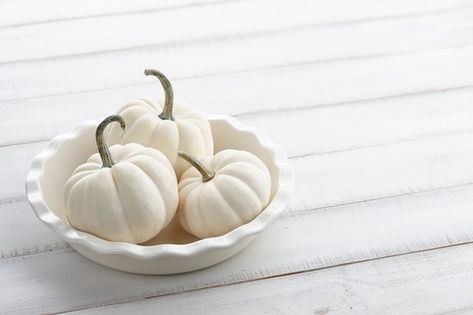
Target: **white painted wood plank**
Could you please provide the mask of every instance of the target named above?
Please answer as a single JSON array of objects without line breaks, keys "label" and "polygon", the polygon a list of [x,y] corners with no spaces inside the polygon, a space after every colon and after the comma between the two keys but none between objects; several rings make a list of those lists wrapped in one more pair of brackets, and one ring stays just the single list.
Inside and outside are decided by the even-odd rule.
[{"label": "white painted wood plank", "polygon": [[[287,31],[276,32],[259,37],[238,37],[220,42],[206,42],[199,45],[169,47],[165,49],[158,47],[56,59],[16,64],[0,65],[0,101],[10,100],[120,87],[149,83],[150,79],[142,75],[142,68],[153,66],[168,70],[174,80],[255,69],[288,65],[297,63],[332,62],[378,56],[385,54],[395,54],[465,45],[473,45],[473,8],[442,11],[431,14],[408,15],[398,18],[369,20],[338,25],[337,27],[322,27],[316,26]],[[430,25],[438,25],[434,30]]]},{"label": "white painted wood plank", "polygon": [[[318,107],[302,110],[272,112],[238,117],[242,122],[260,129],[276,142],[284,147],[288,155],[292,157],[314,154],[321,154],[411,140],[472,131],[473,108],[470,101],[473,97],[473,88],[457,90],[365,102],[329,107]],[[46,143],[41,142],[29,144],[17,145],[0,148],[0,165],[10,165],[0,169],[0,200],[21,197],[24,191],[24,182],[33,156],[41,151]],[[33,133],[45,127],[26,127],[28,132]],[[68,129],[73,126],[68,126],[63,129]]]},{"label": "white painted wood plank", "polygon": [[[413,96],[399,99],[360,103],[347,106],[328,107],[241,117],[244,122],[261,128],[275,140],[286,148],[290,156],[306,156],[292,161],[297,175],[297,190],[291,206],[292,212],[387,196],[473,182],[473,173],[469,172],[473,149],[469,145],[472,141],[470,118],[473,114],[470,102],[472,91],[468,90]],[[2,257],[6,257],[65,248],[65,244],[59,240],[34,217],[23,196],[25,179],[32,156],[40,151],[46,143],[34,143],[0,148],[0,165],[10,165],[0,169],[0,211],[6,219],[0,222],[0,252]],[[411,141],[419,137],[418,141],[399,143],[403,141]],[[317,135],[307,138],[307,133]],[[352,152],[340,152],[349,148]],[[294,139],[307,139],[304,141],[294,141]],[[385,181],[386,175],[391,180]],[[378,146],[391,143],[387,146]],[[434,137],[426,140],[420,139]]]},{"label": "white painted wood plank", "polygon": [[122,0],[118,0],[104,4],[91,0],[85,0],[78,2],[68,2],[66,6],[63,1],[57,0],[45,0],[41,1],[23,0],[4,0],[0,2],[0,28],[11,27],[29,26],[37,24],[79,19],[85,19],[93,17],[100,17],[112,15],[139,14],[144,12],[155,11],[175,10],[191,6],[209,5],[222,2],[222,0],[163,0],[159,1],[145,0],[136,0],[132,2]]},{"label": "white painted wood plank", "polygon": [[238,119],[263,131],[277,143],[283,146],[289,156],[302,156],[308,154],[323,154],[350,149],[356,149],[383,144],[393,143],[431,137],[443,134],[451,134],[471,130],[472,126],[473,108],[471,104],[473,93],[473,88],[466,88],[437,92],[356,102],[328,106],[314,107],[306,109],[285,110],[239,116]]},{"label": "white painted wood plank", "polygon": [[19,198],[24,196],[24,183],[29,170],[32,159],[37,154],[45,147],[46,143],[42,142],[37,143],[33,143],[25,145],[19,145],[0,148],[0,174],[0,204],[6,200]]},{"label": "white painted wood plank", "polygon": [[[473,174],[469,171],[472,152],[467,144],[473,139],[467,118],[472,116],[467,102],[470,89],[459,89],[434,97],[429,94],[416,95],[425,102],[411,112],[403,98],[393,98],[382,101],[355,102],[359,100],[471,85],[471,47],[412,53],[404,48],[426,49],[469,44],[469,18],[472,14],[469,10],[438,15],[445,18],[438,32],[423,41],[418,31],[413,36],[379,46],[379,54],[389,54],[375,58],[358,58],[367,53],[367,39],[348,53],[360,51],[360,55],[330,55],[337,50],[336,44],[310,59],[313,50],[301,55],[290,51],[281,59],[269,58],[265,65],[261,54],[254,59],[250,54],[243,56],[232,67],[224,57],[210,70],[204,68],[213,55],[197,67],[176,71],[177,86],[187,98],[197,95],[196,104],[210,111],[237,113],[250,123],[268,130],[272,137],[288,147],[294,155],[314,154],[292,161],[298,173],[297,192],[289,212],[245,252],[229,262],[201,272],[171,277],[143,277],[115,272],[85,261],[39,224],[22,200],[4,200],[0,210],[6,214],[0,226],[0,251],[0,290],[8,293],[0,298],[5,311],[32,312],[56,312],[137,300],[148,297],[251,280],[439,246],[471,241],[471,185],[412,195],[416,192],[471,183]],[[139,85],[121,89],[111,83],[110,90],[64,96],[4,102],[0,104],[6,124],[2,133],[3,144],[46,139],[83,118],[98,118],[107,113],[128,95],[157,93],[156,85],[142,85],[144,77],[139,73],[124,85]],[[209,47],[223,48],[219,52],[227,53],[231,44],[242,43],[239,49],[251,49],[251,36],[270,33],[283,36],[272,42],[258,41],[258,45],[273,43],[269,48],[277,49],[281,39],[303,40],[309,31],[317,32],[321,43],[328,32],[306,29],[292,20],[282,27],[302,28],[302,32],[284,32],[278,33],[279,24],[255,24],[242,30],[225,25],[220,33],[212,33],[207,24],[189,34],[178,33],[178,40],[198,45],[201,58]],[[69,22],[49,23],[34,29],[27,26],[17,33],[14,27],[0,34],[22,35],[27,48],[36,48],[30,34],[39,34],[38,40],[52,38],[51,46],[40,51],[42,55],[9,55],[16,58],[49,58],[52,46],[63,44],[62,29],[53,35],[34,33],[64,24],[64,30],[79,30],[84,21],[77,19]],[[21,161],[4,171],[6,176],[0,183],[13,198],[19,189],[26,162],[37,144],[1,149],[0,159]],[[46,93],[35,85],[16,77],[16,88],[28,87],[22,97],[35,97],[42,94],[66,93],[85,88],[79,84],[85,76],[84,71],[81,77],[61,83],[59,74],[44,81],[53,87]],[[313,131],[331,135],[309,143],[305,148],[295,145],[291,135],[310,135]],[[52,59],[36,63],[45,74],[47,65],[62,66],[73,60],[86,60],[82,67],[101,53],[64,61]],[[96,26],[99,20],[131,22],[139,19],[141,14],[87,20]],[[82,52],[92,47],[96,35],[80,34],[87,44]],[[98,49],[120,49],[123,43],[109,41]],[[177,42],[170,50],[181,51],[180,59],[190,48]],[[115,61],[126,62],[137,50],[130,49]],[[134,45],[148,45],[149,34],[137,37]],[[430,27],[440,21],[426,18],[422,26],[412,23],[412,27]],[[76,54],[75,46],[58,49],[57,54]],[[347,6],[333,19],[314,23],[337,23]],[[278,130],[282,125],[295,130],[284,136]],[[325,53],[328,60],[333,57],[347,59],[320,63]],[[156,43],[156,51],[164,51],[165,41]],[[104,78],[98,77],[85,89],[91,89]],[[319,154],[348,148],[356,150],[329,154]],[[215,72],[214,77],[186,79],[186,76],[207,76]],[[229,31],[231,40],[224,44],[223,33]],[[218,75],[222,71],[247,71],[242,73]],[[366,32],[360,27],[357,34],[346,31],[345,37]],[[455,110],[447,109],[445,101],[452,101]],[[177,60],[168,53],[169,67]],[[210,82],[219,89],[215,95],[213,88],[205,87]],[[310,128],[308,122],[318,122],[322,126]],[[273,69],[255,69],[260,63]],[[381,200],[352,204],[363,200],[381,198]],[[308,13],[301,17],[312,25]],[[200,39],[210,35],[210,45]],[[356,119],[355,113],[365,114],[366,118]],[[353,131],[343,141],[343,131]],[[400,31],[392,36],[404,36],[407,32]],[[287,78],[297,83],[287,87]],[[256,115],[240,115],[258,110]],[[404,193],[404,197],[385,198]],[[372,123],[362,127],[358,126],[365,121]],[[104,28],[96,36],[108,33]],[[155,12],[145,16],[160,16]],[[250,93],[240,93],[245,87]],[[396,108],[406,110],[396,114]],[[288,117],[294,121],[284,124]],[[390,27],[397,31],[395,22]],[[445,218],[447,210],[452,217]],[[76,279],[78,273],[86,276]],[[271,246],[277,240],[278,247]]]},{"label": "white painted wood plank", "polygon": [[470,264],[473,259],[473,245],[453,247],[372,261],[325,270],[257,281],[219,288],[215,288],[145,300],[137,302],[110,306],[77,312],[83,314],[156,314],[156,312],[168,314],[242,314],[246,313],[265,314],[401,314],[468,314],[473,312],[473,303],[471,299],[471,289],[473,285],[473,272]]},{"label": "white painted wood plank", "polygon": [[[470,144],[473,140],[473,133],[467,133],[392,144],[330,154],[312,155],[294,159],[291,161],[296,173],[296,189],[290,205],[290,213],[296,213],[316,209],[400,195],[473,183],[473,170],[470,166],[473,155],[473,149]],[[64,243],[54,237],[38,221],[24,199],[20,197],[19,200],[14,200],[0,204],[0,211],[7,219],[0,222],[0,252],[3,257],[19,256],[23,253],[48,251],[52,248],[65,248]],[[444,237],[440,235],[432,235],[432,239]]]},{"label": "white painted wood plank", "polygon": [[35,216],[25,198],[24,197],[0,203],[0,213],[2,217],[0,225],[0,258],[15,257],[40,253],[44,253],[69,248],[67,243],[58,238],[54,232],[43,225]]},{"label": "white painted wood plank", "polygon": [[0,51],[0,63],[17,62],[28,60],[102,52],[159,45],[168,46],[198,43],[217,40],[226,40],[241,36],[254,36],[258,34],[308,25],[343,22],[375,17],[392,16],[398,14],[412,14],[416,12],[436,11],[448,7],[463,7],[471,4],[464,0],[445,5],[442,1],[422,0],[414,3],[405,0],[404,5],[398,1],[390,1],[375,3],[366,0],[349,3],[345,1],[324,1],[320,3],[308,0],[299,0],[288,5],[285,1],[275,0],[270,2],[262,1],[233,1],[221,6],[212,6],[190,7],[178,10],[144,12],[140,14],[112,16],[74,20],[13,28],[0,29],[0,45],[7,48]]},{"label": "white painted wood plank", "polygon": [[470,145],[473,141],[473,134],[463,134],[459,136],[451,136],[372,147],[361,150],[348,151],[331,154],[326,154],[298,159],[291,161],[296,171],[296,189],[290,206],[294,209],[309,209],[362,201],[366,200],[439,188],[449,186],[473,183],[473,169],[470,164],[473,159],[473,150]]},{"label": "white painted wood plank", "polygon": [[142,276],[114,271],[88,261],[71,250],[57,251],[50,253],[4,259],[0,259],[0,303],[4,312],[28,313],[35,312],[41,313],[65,311],[138,300],[145,298],[258,279],[279,275],[317,269],[357,261],[376,258],[471,241],[473,236],[471,225],[473,213],[472,185],[427,193],[415,194],[314,211],[298,212],[278,220],[242,253],[223,263],[201,271],[171,276]]},{"label": "white painted wood plank", "polygon": [[[433,90],[442,90],[473,85],[473,46],[461,48],[397,55],[330,63],[301,64],[293,66],[191,79],[179,80],[174,82],[176,98],[189,100],[198,108],[215,113],[238,114],[265,111],[324,106],[369,99],[388,97],[401,94],[413,94]],[[99,119],[112,112],[126,100],[146,95],[161,95],[161,89],[155,81],[149,84],[140,86],[9,102],[0,104],[3,120],[0,126],[0,145],[46,140],[59,132],[67,129],[85,119]]]},{"label": "white painted wood plank", "polygon": [[[31,27],[12,28],[0,30],[0,43],[8,41],[10,45],[8,51],[0,52],[0,62],[16,62],[24,60],[98,52],[145,46],[151,43],[173,45],[182,41],[205,41],[243,35],[254,32],[269,31],[276,29],[283,29],[314,22],[314,7],[307,1],[298,1],[297,5],[289,6],[282,1],[274,1],[270,3],[242,1],[243,2],[231,2],[224,6],[191,7],[181,10],[161,12],[152,12],[135,15],[108,16],[83,20],[75,20],[35,25]],[[244,18],[246,23],[241,23]]]},{"label": "white painted wood plank", "polygon": [[[61,0],[44,0],[40,2],[29,0],[1,0],[0,5],[0,27],[16,27],[31,24],[47,23],[77,19],[85,19],[113,15],[123,15],[140,14],[151,11],[178,10],[190,6],[200,6],[225,3],[238,0],[163,0],[158,2],[150,0],[138,0],[131,3],[129,1],[119,0],[103,5],[98,4],[92,0],[84,0],[79,3],[68,3],[66,7]],[[470,2],[462,0],[456,0],[447,2],[437,1],[430,1],[426,7],[426,2],[418,2],[408,5],[401,5],[395,1],[384,1],[380,3],[374,3],[364,0],[351,1],[347,3],[343,1],[316,1],[317,9],[326,11],[327,19],[331,18],[336,21],[340,21],[353,19],[353,12],[362,18],[389,17],[393,15],[410,14],[428,10],[433,11],[446,10],[456,7],[467,6]]]}]

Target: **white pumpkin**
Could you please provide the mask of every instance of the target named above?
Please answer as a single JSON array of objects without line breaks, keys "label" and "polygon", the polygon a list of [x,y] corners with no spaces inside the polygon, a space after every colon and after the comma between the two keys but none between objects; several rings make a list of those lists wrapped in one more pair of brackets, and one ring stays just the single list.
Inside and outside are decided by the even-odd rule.
[{"label": "white pumpkin", "polygon": [[113,121],[118,121],[124,128],[124,120],[119,116],[110,116],[100,124],[97,129],[96,138],[99,152],[91,156],[87,162],[77,167],[65,185],[64,192],[66,215],[67,219],[72,226],[78,229],[95,235],[106,240],[135,243],[142,243],[154,237],[170,222],[176,212],[178,200],[177,180],[173,169],[167,158],[160,151],[150,148],[146,148],[139,144],[114,145],[109,149],[104,145],[102,135],[104,127]]},{"label": "white pumpkin", "polygon": [[118,126],[111,126],[106,140],[110,143],[139,143],[145,146],[155,148],[164,153],[174,167],[178,177],[189,165],[177,158],[178,151],[184,151],[198,158],[213,154],[213,140],[210,125],[205,115],[181,104],[174,104],[172,86],[168,79],[160,72],[156,70],[145,70],[145,74],[155,76],[160,80],[165,92],[165,102],[157,102],[147,98],[142,98],[124,105],[118,112],[125,120],[127,129],[124,135]]},{"label": "white pumpkin", "polygon": [[271,178],[268,170],[264,163],[254,155],[246,151],[232,150],[224,150],[213,156],[201,158],[199,162],[189,155],[182,153],[178,155],[194,166],[183,173],[179,183],[179,198],[178,217],[182,227],[190,233],[200,238],[220,236],[254,219],[267,205],[270,199],[271,187]]}]

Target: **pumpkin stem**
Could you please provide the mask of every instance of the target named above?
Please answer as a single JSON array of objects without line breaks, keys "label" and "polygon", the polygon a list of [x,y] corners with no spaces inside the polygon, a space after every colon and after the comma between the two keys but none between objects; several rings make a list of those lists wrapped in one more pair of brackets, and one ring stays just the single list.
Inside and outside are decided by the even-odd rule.
[{"label": "pumpkin stem", "polygon": [[99,125],[96,130],[96,142],[99,153],[102,161],[103,167],[108,167],[108,168],[112,167],[115,163],[112,158],[111,154],[108,147],[104,142],[103,134],[105,129],[110,123],[115,122],[119,122],[122,129],[125,130],[125,121],[121,116],[117,115],[111,115],[104,119]]},{"label": "pumpkin stem", "polygon": [[163,120],[174,120],[173,114],[173,103],[174,99],[172,86],[169,80],[165,76],[164,74],[157,70],[153,69],[145,69],[144,74],[147,76],[152,75],[158,78],[164,90],[165,94],[164,105],[162,113],[157,116]]},{"label": "pumpkin stem", "polygon": [[212,171],[208,169],[201,163],[186,153],[182,152],[179,152],[178,155],[181,158],[185,160],[191,164],[194,167],[202,174],[202,178],[203,182],[206,182],[210,180],[215,176],[215,172]]}]

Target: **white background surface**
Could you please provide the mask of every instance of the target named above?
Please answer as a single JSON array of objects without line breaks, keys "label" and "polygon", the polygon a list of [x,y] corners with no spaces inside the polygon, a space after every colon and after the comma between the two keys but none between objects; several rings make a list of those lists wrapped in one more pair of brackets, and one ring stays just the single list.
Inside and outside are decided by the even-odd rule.
[{"label": "white background surface", "polygon": [[[114,1],[107,4],[89,0],[74,3],[55,0],[1,0],[0,5],[0,307],[0,313],[58,313],[74,311],[89,313],[270,314],[405,313],[473,313],[473,115],[473,5],[472,1],[408,0],[321,0],[317,1],[245,0]],[[289,211],[244,251],[226,262],[201,271],[173,276],[142,276],[118,272],[98,265],[78,255],[35,218],[25,199],[23,184],[32,158],[52,136],[67,130],[83,119],[99,119],[110,113],[127,100],[146,95],[161,97],[161,88],[141,74],[146,66],[160,68],[174,83],[176,99],[184,99],[207,112],[231,114],[246,123],[258,127],[286,149],[296,172],[296,190]]]}]

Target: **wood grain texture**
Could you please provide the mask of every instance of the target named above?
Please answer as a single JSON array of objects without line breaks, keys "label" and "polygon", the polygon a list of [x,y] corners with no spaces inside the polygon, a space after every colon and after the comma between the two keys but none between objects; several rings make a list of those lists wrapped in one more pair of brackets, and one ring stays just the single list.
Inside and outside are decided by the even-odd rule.
[{"label": "wood grain texture", "polygon": [[[158,11],[177,10],[188,7],[216,4],[222,3],[222,0],[162,0],[158,2],[150,0],[137,0],[132,2],[121,0],[114,1],[106,6],[101,6],[92,0],[86,0],[79,2],[71,2],[66,5],[61,0],[47,0],[39,2],[28,0],[19,0],[11,1],[5,0],[0,3],[0,28],[11,28],[29,26],[40,24],[51,23],[71,20],[97,18],[108,16],[126,15],[139,14],[152,11]],[[20,10],[22,14],[17,14]]]},{"label": "wood grain texture", "polygon": [[[276,142],[282,145],[290,157],[295,157],[313,154],[324,154],[386,144],[472,131],[472,126],[473,108],[469,100],[473,98],[473,88],[464,89],[369,101],[363,101],[333,106],[279,111],[238,116],[243,123],[259,128]],[[33,156],[41,151],[46,144],[44,141],[30,144],[14,145],[0,148],[0,166],[9,164],[9,168],[0,168],[0,200],[21,197],[24,192],[23,184]],[[25,131],[34,135],[46,127],[30,127]],[[72,126],[62,126],[61,132],[69,130]],[[293,140],[307,138],[304,142]],[[306,137],[309,133],[314,137]]]},{"label": "wood grain texture", "polygon": [[[0,296],[2,311],[20,314],[33,312],[44,313],[64,311],[139,300],[146,298],[230,284],[329,267],[356,261],[371,259],[471,241],[473,236],[471,226],[473,201],[471,197],[472,185],[418,194],[414,194],[313,211],[304,211],[288,215],[274,223],[253,243],[240,254],[225,262],[201,271],[171,276],[142,276],[114,271],[91,262],[71,250],[55,251],[51,253],[0,259],[0,283],[9,285]],[[392,274],[397,274],[397,269],[391,269]],[[446,210],[451,215],[445,216]]]},{"label": "wood grain texture", "polygon": [[231,1],[223,5],[213,6],[190,7],[179,10],[157,11],[145,11],[140,14],[101,16],[96,18],[78,19],[22,27],[6,28],[0,31],[0,45],[8,44],[8,50],[0,50],[0,63],[18,62],[76,55],[115,51],[126,49],[135,49],[152,45],[170,46],[229,39],[241,36],[254,36],[259,33],[265,33],[315,23],[319,24],[340,23],[370,18],[376,18],[436,11],[447,8],[469,6],[468,0],[456,1],[446,4],[438,0],[432,1],[422,0],[414,3],[404,0],[404,6],[401,2],[391,0],[374,4],[367,0],[359,0],[349,4],[342,0],[314,2],[309,0],[292,1],[290,5],[281,0],[272,1]]},{"label": "wood grain texture", "polygon": [[[105,6],[98,6],[93,0],[85,0],[80,3],[68,3],[66,7],[61,0],[44,0],[39,5],[36,1],[26,0],[3,0],[0,4],[0,27],[15,27],[80,19],[98,18],[106,16],[141,14],[152,11],[180,10],[188,7],[218,4],[224,4],[234,1],[246,1],[244,0],[163,0],[158,2],[149,0],[137,0],[132,3],[122,0],[118,0]],[[340,20],[354,18],[349,12],[351,8],[357,16],[367,18],[379,16],[388,18],[395,14],[407,14],[419,12],[444,10],[469,4],[467,1],[461,0],[449,1],[448,3],[440,1],[430,1],[428,8],[423,1],[409,6],[398,5],[399,1],[384,1],[380,3],[374,3],[364,0],[350,1],[353,7],[347,8],[345,1],[317,1],[318,10],[324,10],[328,18],[332,17]],[[20,10],[22,14],[17,14]]]},{"label": "wood grain texture", "polygon": [[2,217],[0,228],[0,258],[18,257],[67,249],[70,247],[51,230],[45,227],[35,216],[25,198],[17,198],[19,199],[10,200],[6,202],[0,203],[0,213]]},{"label": "wood grain texture", "polygon": [[[174,85],[176,98],[190,100],[196,107],[212,113],[241,114],[336,105],[346,102],[385,98],[408,94],[424,93],[431,91],[450,89],[473,85],[473,46],[401,55],[385,56],[377,58],[361,59],[330,63],[301,64],[284,67],[175,81]],[[0,132],[1,136],[0,145],[7,145],[24,142],[46,140],[61,131],[69,129],[78,122],[85,119],[99,119],[116,110],[125,100],[147,95],[161,95],[161,90],[155,81],[150,84],[91,92],[9,102],[0,105],[4,114]]]},{"label": "wood grain texture", "polygon": [[[22,301],[23,309],[18,309],[18,303],[10,304],[14,295],[4,295],[0,304],[10,305],[8,310],[26,311],[39,310],[47,312],[88,307],[137,299],[199,288],[255,279],[298,271],[310,270],[349,262],[464,242],[471,240],[471,184],[463,187],[473,176],[468,170],[473,151],[467,144],[471,142],[471,135],[463,134],[430,139],[315,156],[297,159],[293,162],[297,175],[297,190],[289,213],[268,229],[258,241],[248,249],[228,262],[205,271],[170,278],[165,287],[161,287],[162,278],[134,276],[112,271],[88,262],[69,250],[37,255],[27,255],[36,253],[34,248],[63,249],[64,245],[59,242],[50,243],[50,235],[40,231],[40,223],[31,215],[24,223],[31,221],[31,225],[22,225],[21,233],[15,232],[19,227],[11,224],[1,228],[7,232],[2,246],[13,243],[17,236],[16,245],[24,244],[24,248],[5,250],[2,265],[12,267],[1,268],[0,280],[7,278],[4,283],[23,283],[27,279],[9,277],[25,277],[26,273],[32,283],[40,283],[29,291],[23,291],[23,284],[11,291],[20,296],[28,296],[28,301]],[[455,185],[460,187],[416,194],[419,189],[434,189],[446,184]],[[91,278],[84,277],[82,285],[74,281],[74,268]],[[85,286],[91,285],[90,281],[94,281],[93,290],[84,295]],[[331,198],[348,205],[335,207]],[[458,152],[458,145],[464,143],[464,153]],[[393,198],[385,198],[394,193],[406,195]],[[375,198],[382,199],[358,203],[353,202]],[[7,258],[23,252],[28,256]],[[48,290],[41,289],[40,285],[48,285]],[[29,241],[26,237],[35,237],[35,242]],[[447,208],[450,217],[443,216]],[[72,269],[58,268],[58,266],[67,266]],[[41,245],[28,246],[44,241]],[[122,290],[126,282],[127,291]],[[276,242],[278,247],[270,246]],[[12,211],[16,208],[6,208]],[[103,286],[96,285],[103,282]]]},{"label": "wood grain texture", "polygon": [[[228,38],[224,41],[207,41],[195,45],[147,48],[48,60],[33,61],[19,64],[0,65],[0,101],[82,92],[146,84],[150,82],[149,78],[145,78],[142,74],[143,68],[153,66],[166,70],[173,80],[274,67],[300,63],[324,63],[405,53],[472,44],[473,8],[456,8],[429,14],[422,13],[387,19],[371,19],[337,25],[337,27],[321,27],[317,24],[294,29],[276,31],[256,37],[242,37]],[[428,26],[439,25],[434,29]]]},{"label": "wood grain texture", "polygon": [[[108,16],[113,16],[139,14],[155,11],[160,11],[177,10],[189,7],[209,5],[222,3],[222,0],[162,0],[158,2],[147,0],[137,0],[132,3],[122,0],[114,1],[113,6],[98,6],[96,2],[89,0],[79,2],[72,2],[65,5],[62,1],[56,0],[47,0],[40,3],[36,1],[26,0],[21,0],[17,1],[4,1],[0,3],[0,28],[10,28],[30,26],[39,24],[54,23],[82,19],[98,18]],[[19,10],[23,14],[16,14]],[[237,0],[225,0],[228,1],[239,1]]]},{"label": "wood grain texture", "polygon": [[[425,120],[418,118],[413,111],[399,111],[399,123],[393,118],[391,128],[382,128],[376,133],[377,137],[385,131],[387,138],[392,137],[393,132],[403,126],[408,138],[410,129],[414,135],[418,132],[423,132],[443,121],[448,130],[453,130],[450,136],[448,131],[445,137],[409,142],[394,143],[387,146],[374,146],[364,149],[328,154],[320,154],[294,160],[298,178],[297,185],[298,189],[291,208],[297,210],[308,210],[314,208],[333,205],[339,202],[348,203],[369,198],[378,198],[398,193],[410,193],[423,189],[439,188],[443,184],[461,184],[468,181],[471,175],[463,173],[468,167],[471,156],[470,146],[471,138],[465,131],[467,124],[462,128],[456,130],[454,121],[460,121],[456,114],[462,114],[461,107],[455,108],[459,111],[449,112],[447,107],[441,107],[446,102],[439,102],[438,107],[428,107],[422,104],[430,104],[428,98],[422,102],[417,99],[409,104],[420,104],[418,116],[424,116]],[[10,224],[14,219],[13,213],[19,209],[7,206],[11,219],[1,230],[7,231],[4,244],[15,244],[16,248],[2,247],[5,257],[66,248],[64,244],[55,240],[51,235],[32,215],[25,204],[21,209],[30,213],[29,217],[25,214],[25,222],[31,222],[20,230],[16,224]],[[464,233],[469,229],[458,229],[455,221],[449,229],[442,230],[444,224],[439,220],[442,224],[428,226],[438,230],[418,231],[419,221],[409,228],[424,235],[424,243],[414,243],[421,248],[440,245],[446,239],[457,241],[468,239],[469,235]],[[401,230],[410,230],[407,226],[400,224],[388,239],[383,239],[379,247],[361,250],[365,254],[369,251],[375,257],[383,256],[388,251],[411,250],[413,247],[405,247],[406,242],[393,244],[392,239]],[[320,222],[321,226],[330,227],[328,223],[318,218],[312,220],[305,218],[304,221],[308,223],[307,230],[302,229],[289,215],[287,224],[302,232],[300,237],[304,238],[314,226],[314,222]],[[337,117],[335,110],[343,110],[345,106],[337,106],[309,110],[309,112],[322,113],[320,118],[330,123],[330,117]],[[348,117],[366,117],[366,130],[359,135],[369,134],[375,120],[381,123],[380,116],[360,115],[364,112],[352,112]],[[382,114],[381,108],[390,108],[378,105],[361,103],[355,106],[349,106],[349,109]],[[77,292],[76,295],[65,303],[58,305],[49,300],[51,304],[59,310],[79,308],[76,300],[82,300]],[[345,212],[341,217],[332,217],[338,222],[344,221],[352,224],[354,218],[359,218],[360,222],[366,222],[366,217],[361,217],[359,209],[355,208],[352,217],[348,217]],[[390,218],[398,216],[406,221],[405,216],[398,213],[397,202],[390,217],[383,213],[381,217],[375,217],[376,222],[389,222]],[[111,302],[96,301],[94,297],[86,296],[81,303],[88,306]],[[340,255],[347,249],[342,245],[352,236],[343,235],[338,244]],[[302,110],[302,115],[295,119],[295,124],[303,122],[302,117],[314,118]],[[24,256],[22,259],[36,265],[35,257],[44,255]],[[68,264],[77,259],[77,255],[71,253],[59,251],[70,258]],[[460,98],[457,93],[470,93],[468,89],[443,96]],[[468,223],[468,218],[454,214],[453,219]],[[325,254],[328,261],[338,261],[331,254]],[[310,148],[325,147],[320,143],[315,141]],[[34,302],[29,310],[44,307]],[[396,101],[391,106],[393,113],[400,104]],[[123,295],[122,300],[134,300],[133,296]],[[408,235],[411,241],[419,239],[419,235]],[[327,236],[323,239],[331,249],[335,245],[331,242],[327,242]],[[465,151],[457,151],[457,145],[462,143]],[[300,242],[291,233],[286,238]],[[350,255],[350,260],[356,260],[363,256]],[[311,253],[319,253],[320,248],[307,250]],[[297,110],[289,113],[283,112],[273,114],[294,114],[300,112]],[[371,237],[376,232],[363,229]],[[56,254],[46,263],[56,262]],[[412,203],[406,205],[407,211],[411,211]],[[17,230],[27,231],[29,234],[16,233]],[[324,212],[325,216],[334,209],[330,208]],[[266,130],[274,132],[278,125]],[[447,117],[451,117],[452,124],[448,124]],[[388,176],[391,181],[385,181],[383,176]],[[13,148],[17,149],[23,146],[14,146],[7,149]],[[424,121],[424,124],[414,124],[419,121]],[[442,208],[437,215],[441,218]],[[392,152],[399,152],[399,154],[392,156]],[[372,244],[367,241],[359,241],[366,244]],[[346,144],[353,143],[348,138]],[[293,254],[298,258],[298,250]],[[98,268],[93,263],[91,269]],[[254,268],[262,268],[257,263]],[[57,288],[52,291],[58,295]],[[409,117],[413,122],[408,125]],[[423,220],[426,216],[418,215]],[[45,296],[47,302],[51,297]],[[258,118],[253,122],[256,126]],[[364,179],[365,173],[370,174]],[[17,151],[16,156],[22,156]],[[372,109],[379,108],[379,112]],[[297,132],[298,128],[291,128]],[[443,172],[434,172],[439,169]],[[275,241],[273,236],[270,241]],[[357,248],[353,243],[352,248]],[[360,139],[366,138],[360,135]],[[351,124],[355,125],[356,120]]]},{"label": "wood grain texture", "polygon": [[[354,0],[288,1],[278,0],[186,0],[154,2],[142,0],[132,3],[119,0],[104,7],[88,0],[65,5],[56,0],[45,0],[39,5],[30,0],[0,1],[0,71],[0,255],[0,313],[30,314],[85,310],[98,313],[241,313],[250,310],[260,313],[387,313],[470,312],[472,244],[429,252],[405,254],[473,242],[473,198],[473,119],[473,76],[473,4],[466,0],[443,1],[439,0]],[[108,269],[82,258],[37,220],[25,200],[23,184],[31,159],[50,138],[85,119],[98,119],[112,112],[126,100],[145,95],[162,96],[159,84],[142,76],[143,67],[157,66],[173,79],[177,99],[185,99],[207,112],[232,114],[245,123],[261,129],[287,150],[296,172],[296,190],[288,211],[242,253],[223,263],[201,271],[179,275],[155,277],[128,274]]]},{"label": "wood grain texture", "polygon": [[[429,94],[385,101],[365,102],[343,106],[316,108],[305,110],[286,111],[240,117],[244,122],[262,129],[277,142],[286,147],[297,175],[296,192],[291,205],[293,211],[318,208],[439,188],[473,182],[473,175],[469,167],[473,154],[470,144],[473,139],[470,123],[473,109],[470,105],[470,89],[436,95]],[[32,156],[41,150],[45,143],[34,143],[0,148],[0,165],[11,165],[0,170],[0,211],[12,219],[0,222],[0,251],[5,258],[24,252],[37,252],[37,247],[47,251],[51,248],[64,248],[64,244],[55,238],[34,217],[23,196],[24,190],[23,185]],[[15,221],[15,215],[21,213],[23,230]],[[307,138],[304,142],[293,140]],[[29,237],[22,237],[26,231]],[[321,136],[307,137],[312,134]],[[37,237],[31,238],[36,233]]]},{"label": "wood grain texture", "polygon": [[473,284],[473,271],[471,267],[473,256],[473,245],[469,245],[448,248],[344,266],[324,270],[268,279],[254,283],[250,282],[219,288],[215,288],[144,300],[138,302],[98,308],[79,312],[83,314],[128,314],[132,312],[143,314],[155,314],[159,312],[170,314],[240,314],[249,312],[260,314],[371,314],[470,314],[473,310],[470,291]]}]

